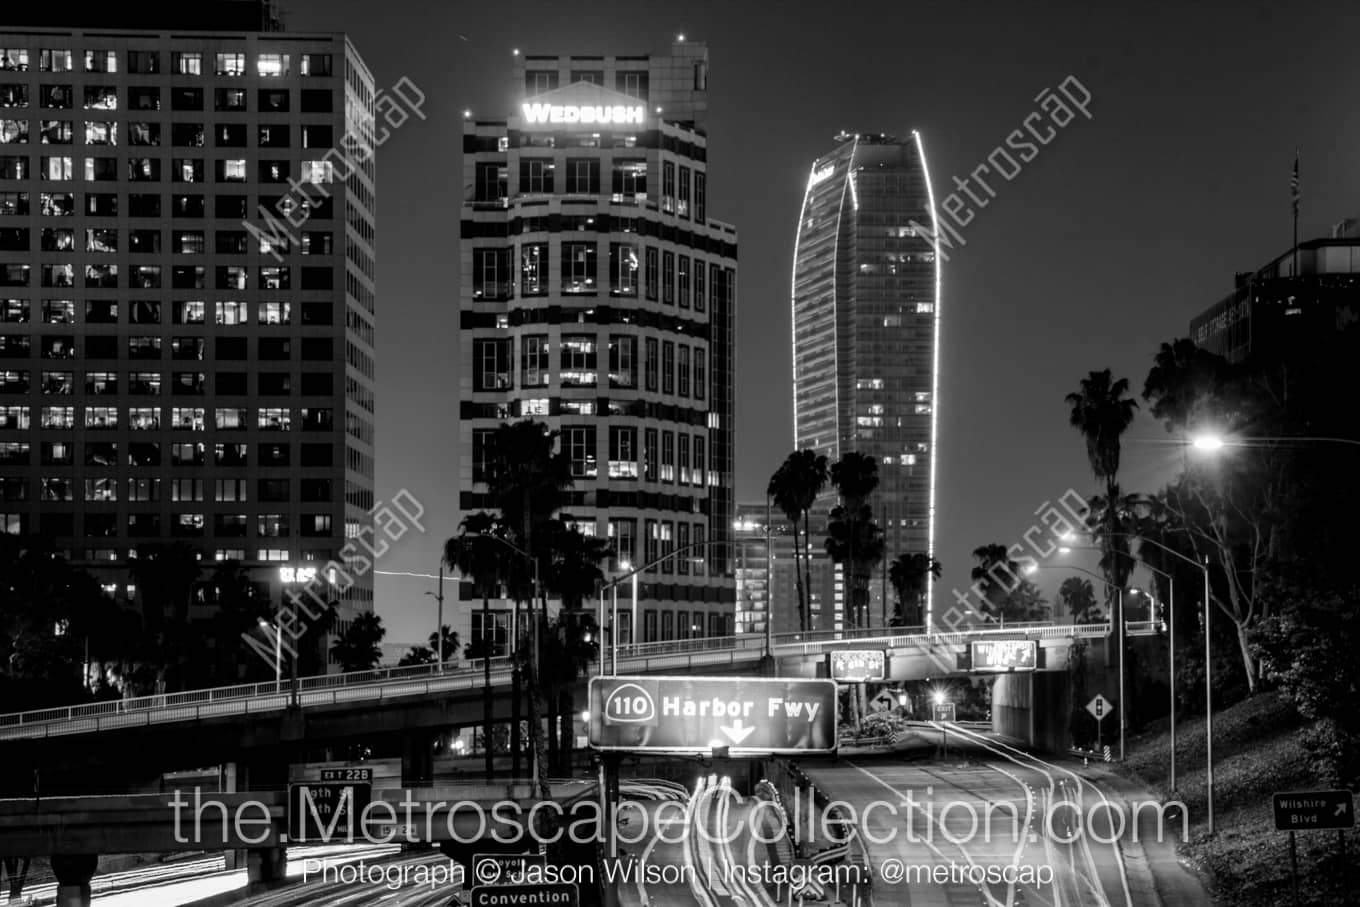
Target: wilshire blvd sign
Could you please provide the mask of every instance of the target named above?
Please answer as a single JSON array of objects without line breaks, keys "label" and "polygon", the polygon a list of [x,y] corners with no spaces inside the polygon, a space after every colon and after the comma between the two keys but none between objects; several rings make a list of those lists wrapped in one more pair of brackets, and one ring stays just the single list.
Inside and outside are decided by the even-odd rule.
[{"label": "wilshire blvd sign", "polygon": [[730,755],[833,752],[836,746],[837,708],[837,683],[828,679],[784,679],[732,677],[595,677],[590,680],[589,741],[595,749],[687,753],[710,753],[716,748],[726,748]]}]

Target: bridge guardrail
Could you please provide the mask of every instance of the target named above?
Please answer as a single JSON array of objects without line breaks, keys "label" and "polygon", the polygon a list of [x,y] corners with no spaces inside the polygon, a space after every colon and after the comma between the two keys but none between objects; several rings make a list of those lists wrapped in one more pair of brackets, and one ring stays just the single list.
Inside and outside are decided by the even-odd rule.
[{"label": "bridge guardrail", "polygon": [[[226,715],[278,710],[287,707],[292,696],[292,681],[271,681],[91,703],[0,715],[0,739],[15,739],[84,732]],[[438,665],[381,668],[366,671],[305,677],[297,681],[299,705],[322,705],[473,688],[483,683],[484,667],[480,659],[459,668],[440,672]],[[902,633],[903,628],[862,628],[779,634],[773,637],[773,655],[819,655],[851,643],[894,650],[912,646],[959,645],[979,636],[1098,637],[1109,633],[1109,623],[1062,625],[1037,622],[945,633]],[[751,635],[639,644],[619,647],[620,668],[643,673],[666,669],[687,670],[758,658],[765,653],[765,637]],[[512,668],[510,656],[492,657],[493,684],[508,681]],[[1159,622],[1127,622],[1125,631],[1136,636],[1157,632]]]}]

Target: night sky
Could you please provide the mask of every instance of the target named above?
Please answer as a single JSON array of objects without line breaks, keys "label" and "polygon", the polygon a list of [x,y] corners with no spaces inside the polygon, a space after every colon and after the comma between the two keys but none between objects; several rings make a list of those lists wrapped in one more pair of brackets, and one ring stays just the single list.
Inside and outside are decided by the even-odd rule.
[{"label": "night sky", "polygon": [[[382,559],[379,570],[434,573],[443,539],[456,531],[457,307],[462,110],[500,119],[518,102],[510,83],[511,53],[665,53],[676,32],[710,46],[709,212],[740,229],[738,312],[737,499],[761,499],[768,476],[792,445],[789,284],[795,221],[809,165],[839,131],[922,133],[938,200],[979,164],[1036,106],[1035,96],[1073,74],[1092,92],[1091,119],[1071,123],[962,230],[966,246],[952,252],[944,271],[937,542],[946,586],[966,586],[971,549],[986,542],[1016,543],[1045,499],[1093,486],[1080,437],[1069,427],[1063,398],[1089,370],[1110,367],[1140,390],[1157,343],[1186,334],[1189,317],[1230,292],[1234,272],[1259,266],[1290,244],[1289,179],[1296,147],[1302,150],[1302,238],[1320,234],[1341,218],[1359,213],[1360,86],[1352,43],[1360,13],[1354,4],[1226,2],[1200,3],[953,3],[539,2],[438,4],[411,0],[292,0],[284,5],[290,30],[347,31],[383,88],[407,76],[427,93],[426,120],[408,122],[378,153],[378,498],[407,488],[427,506],[426,534],[405,539]],[[394,643],[422,638],[433,623],[428,580],[379,576],[376,604]],[[1153,491],[1179,455],[1156,422],[1141,417],[1126,440],[1122,481],[1126,490]]]}]

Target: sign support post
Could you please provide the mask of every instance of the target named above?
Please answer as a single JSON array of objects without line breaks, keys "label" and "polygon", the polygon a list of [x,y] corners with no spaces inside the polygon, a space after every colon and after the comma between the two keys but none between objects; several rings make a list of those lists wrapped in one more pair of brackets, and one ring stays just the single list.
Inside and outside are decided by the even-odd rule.
[{"label": "sign support post", "polygon": [[1298,867],[1296,841],[1296,837],[1295,832],[1291,830],[1289,833],[1289,842],[1291,865],[1291,884],[1294,906],[1298,907],[1299,903],[1298,874]]}]

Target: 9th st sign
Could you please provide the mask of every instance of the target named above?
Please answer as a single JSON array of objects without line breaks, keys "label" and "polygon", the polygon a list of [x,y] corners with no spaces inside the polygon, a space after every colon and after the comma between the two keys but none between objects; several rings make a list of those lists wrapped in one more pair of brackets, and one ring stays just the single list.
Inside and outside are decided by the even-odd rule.
[{"label": "9th st sign", "polygon": [[732,755],[833,752],[836,746],[837,684],[830,680],[638,676],[634,677],[592,677],[590,684],[589,742],[595,749],[684,753],[708,753],[723,746]]}]

